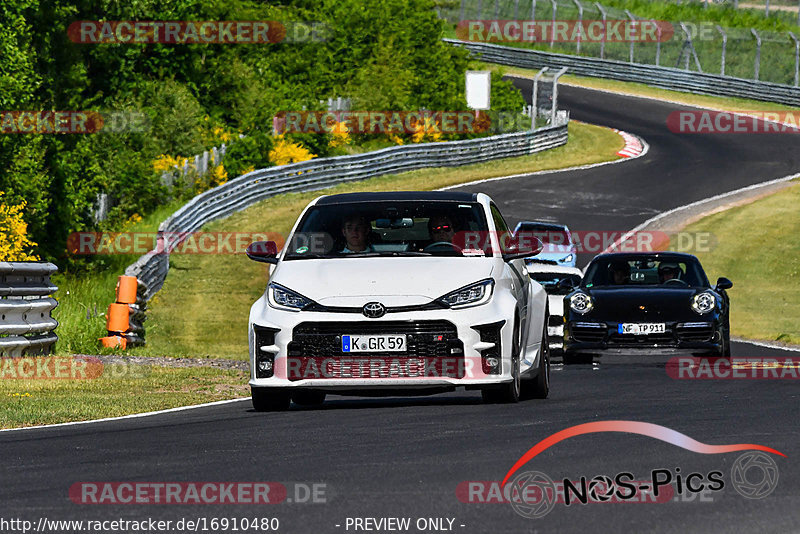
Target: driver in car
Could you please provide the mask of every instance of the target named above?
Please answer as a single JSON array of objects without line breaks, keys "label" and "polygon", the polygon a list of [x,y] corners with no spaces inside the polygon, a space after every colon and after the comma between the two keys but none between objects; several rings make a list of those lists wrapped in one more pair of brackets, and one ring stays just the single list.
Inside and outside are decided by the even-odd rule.
[{"label": "driver in car", "polygon": [[630,279],[630,265],[626,260],[609,264],[608,268],[610,275],[610,279],[613,285],[624,285],[628,283]]},{"label": "driver in car", "polygon": [[455,236],[455,229],[452,222],[448,216],[444,215],[433,215],[428,222],[428,229],[433,244],[440,242],[452,243],[453,239]]},{"label": "driver in car", "polygon": [[341,253],[349,253],[370,252],[374,250],[372,246],[368,243],[368,238],[371,228],[369,223],[364,216],[358,215],[352,215],[345,218],[342,222],[341,231],[346,243]]},{"label": "driver in car", "polygon": [[661,263],[658,268],[658,272],[660,283],[663,284],[670,280],[680,280],[680,276],[682,273],[682,271],[678,265],[674,263]]}]

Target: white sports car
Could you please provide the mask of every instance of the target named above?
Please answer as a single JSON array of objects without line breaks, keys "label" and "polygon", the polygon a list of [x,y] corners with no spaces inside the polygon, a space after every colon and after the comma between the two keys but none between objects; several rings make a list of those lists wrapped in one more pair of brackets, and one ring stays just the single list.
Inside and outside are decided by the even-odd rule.
[{"label": "white sports car", "polygon": [[541,251],[541,242],[521,243],[512,236],[498,208],[487,195],[451,192],[389,192],[344,194],[317,198],[303,211],[280,253],[275,242],[253,242],[247,250],[249,258],[274,265],[266,291],[252,306],[249,319],[250,383],[254,408],[259,411],[287,409],[292,401],[301,405],[321,404],[327,393],[364,395],[427,394],[451,391],[458,387],[481,390],[485,402],[516,402],[521,398],[546,398],[549,391],[549,352],[547,338],[547,296],[541,285],[530,280],[523,258]]},{"label": "white sports car", "polygon": [[543,286],[548,294],[549,306],[549,315],[548,334],[550,338],[550,347],[561,349],[563,344],[564,320],[564,296],[572,290],[566,288],[580,285],[583,274],[579,268],[558,265],[553,261],[530,259],[526,259],[526,264],[531,278]]}]

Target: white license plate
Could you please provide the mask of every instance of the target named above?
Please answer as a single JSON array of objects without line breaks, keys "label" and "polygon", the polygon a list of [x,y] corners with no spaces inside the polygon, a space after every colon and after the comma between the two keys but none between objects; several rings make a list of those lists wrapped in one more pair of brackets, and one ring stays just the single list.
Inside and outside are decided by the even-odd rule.
[{"label": "white license plate", "polygon": [[348,353],[369,352],[406,352],[406,334],[392,334],[390,335],[342,335],[342,352]]},{"label": "white license plate", "polygon": [[623,323],[618,325],[618,333],[622,334],[645,335],[649,334],[666,333],[665,323]]}]

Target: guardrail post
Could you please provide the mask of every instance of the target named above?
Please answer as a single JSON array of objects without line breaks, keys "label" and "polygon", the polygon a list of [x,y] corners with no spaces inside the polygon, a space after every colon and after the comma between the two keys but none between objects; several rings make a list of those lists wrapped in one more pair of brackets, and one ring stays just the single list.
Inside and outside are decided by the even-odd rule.
[{"label": "guardrail post", "polygon": [[[634,62],[634,39],[631,39],[629,45],[629,62],[632,63]],[[625,14],[629,17],[631,24],[635,24],[636,20],[633,14],[629,10],[625,9]]]},{"label": "guardrail post", "polygon": [[597,8],[601,15],[603,23],[603,35],[601,40],[600,49],[600,58],[604,60],[604,53],[606,38],[606,32],[607,28],[606,27],[607,17],[606,12],[602,5],[598,2],[593,3]]},{"label": "guardrail post", "polygon": [[657,21],[653,21],[656,25],[656,37],[657,35],[656,50],[655,65],[658,66],[660,65],[661,39],[662,33],[661,25]]},{"label": "guardrail post", "polygon": [[567,67],[563,67],[558,71],[557,71],[553,79],[552,96],[551,120],[550,123],[551,126],[555,126],[556,124],[557,102],[558,98],[558,81],[561,76],[568,70]]},{"label": "guardrail post", "polygon": [[532,0],[531,5],[531,18],[530,16],[531,21],[535,21],[536,19],[536,13],[535,15],[536,10],[536,6],[537,0]]},{"label": "guardrail post", "polygon": [[477,12],[476,19],[480,20],[481,18],[482,20],[482,0],[478,0],[477,5]]},{"label": "guardrail post", "polygon": [[794,86],[797,87],[800,81],[800,42],[793,32],[788,32],[790,37],[795,43],[795,63],[794,82]]},{"label": "guardrail post", "polygon": [[499,17],[499,4],[500,0],[495,0],[494,13],[494,18],[496,21]]},{"label": "guardrail post", "polygon": [[762,43],[761,39],[757,31],[753,28],[751,28],[751,32],[756,39],[756,51],[754,67],[754,80],[759,80],[760,60],[761,43]]},{"label": "guardrail post", "polygon": [[726,58],[726,54],[727,36],[723,29],[720,25],[716,25],[716,29],[719,31],[722,36],[722,38],[721,63],[720,73],[723,77],[725,74]]},{"label": "guardrail post", "polygon": [[550,48],[552,48],[554,44],[555,34],[555,26],[557,10],[557,0],[551,0],[552,10],[552,25],[550,31],[551,35],[550,42]]},{"label": "guardrail post", "polygon": [[573,0],[578,10],[578,25],[580,29],[576,45],[576,53],[580,54],[581,43],[583,30],[582,24],[583,18],[583,7],[579,0]]},{"label": "guardrail post", "polygon": [[549,70],[549,67],[544,67],[535,75],[533,80],[532,99],[531,127],[531,131],[536,130],[535,121],[538,114],[538,105],[537,101],[538,95],[538,83],[540,78],[545,72]]},{"label": "guardrail post", "polygon": [[513,18],[514,20],[518,20],[519,12],[519,1],[521,0],[515,0],[514,3],[514,13]]}]

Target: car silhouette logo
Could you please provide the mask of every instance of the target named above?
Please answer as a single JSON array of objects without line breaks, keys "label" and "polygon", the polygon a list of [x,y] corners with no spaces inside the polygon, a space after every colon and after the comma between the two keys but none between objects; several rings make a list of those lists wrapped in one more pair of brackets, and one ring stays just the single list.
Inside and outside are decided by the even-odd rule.
[{"label": "car silhouette logo", "polygon": [[369,318],[379,318],[386,314],[386,310],[385,306],[378,302],[372,302],[365,304],[362,310],[363,315]]}]

